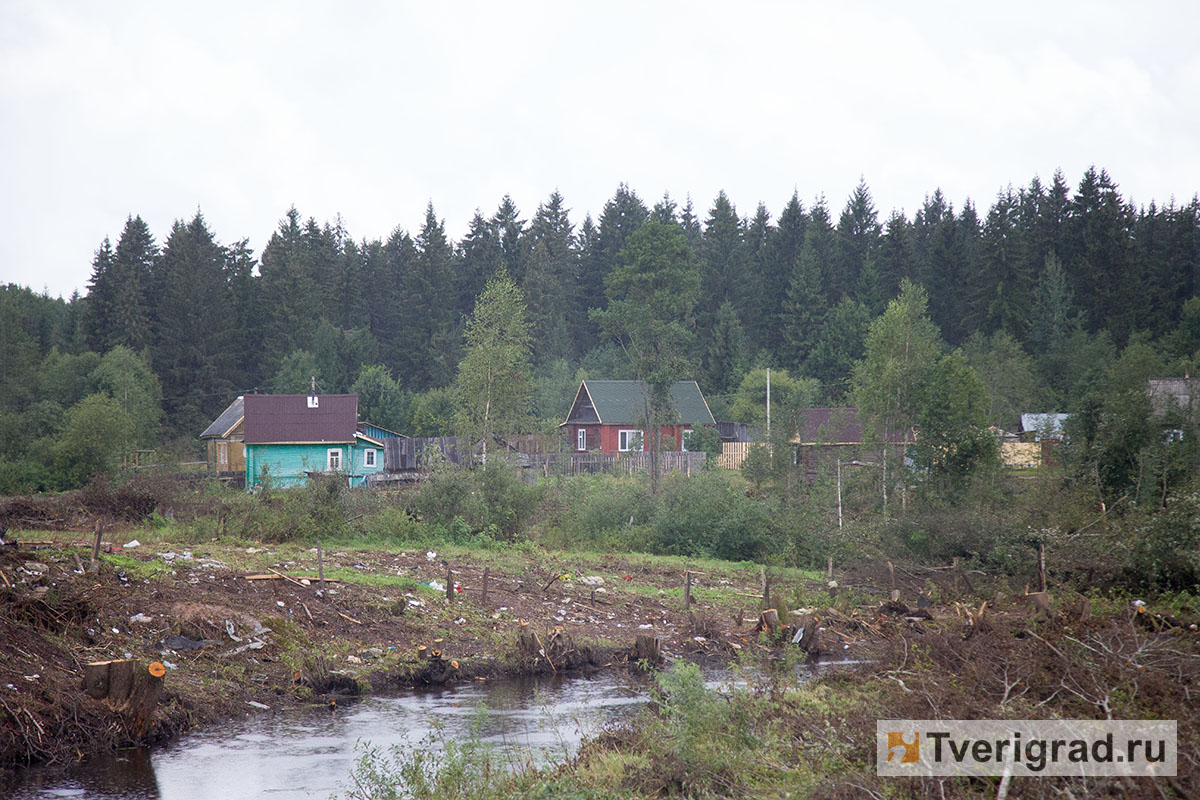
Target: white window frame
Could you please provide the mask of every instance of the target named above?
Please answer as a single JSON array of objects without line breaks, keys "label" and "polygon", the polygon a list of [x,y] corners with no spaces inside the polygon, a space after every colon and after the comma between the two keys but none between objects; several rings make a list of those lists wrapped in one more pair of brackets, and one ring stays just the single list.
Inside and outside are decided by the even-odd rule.
[{"label": "white window frame", "polygon": [[630,446],[630,437],[635,434],[640,437],[640,446],[637,450],[637,452],[645,451],[645,445],[646,435],[642,430],[636,429],[620,429],[618,432],[618,452],[628,452],[632,450]]},{"label": "white window frame", "polygon": [[327,472],[338,472],[342,471],[343,457],[343,453],[342,448],[329,448],[327,451]]},{"label": "white window frame", "polygon": [[680,428],[680,448],[681,452],[691,452],[688,447],[687,444],[688,437],[694,432],[692,429]]},{"label": "white window frame", "polygon": [[364,466],[370,468],[375,468],[377,465],[377,450],[373,448],[364,450]]},{"label": "white window frame", "polygon": [[216,451],[216,460],[217,464],[226,467],[229,465],[229,451],[227,442],[217,442]]},{"label": "white window frame", "polygon": [[577,433],[576,450],[581,451],[587,451],[587,432],[585,428],[578,428]]}]

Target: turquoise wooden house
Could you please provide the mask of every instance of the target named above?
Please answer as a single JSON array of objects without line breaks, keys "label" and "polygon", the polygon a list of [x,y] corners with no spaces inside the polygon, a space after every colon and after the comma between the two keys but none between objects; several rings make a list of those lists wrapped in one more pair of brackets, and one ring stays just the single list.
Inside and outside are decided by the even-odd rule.
[{"label": "turquoise wooden house", "polygon": [[357,395],[247,395],[243,398],[246,486],[249,491],[266,483],[273,487],[303,486],[312,476],[335,475],[344,478],[351,487],[365,485],[367,476],[384,470],[384,449],[382,441],[360,430],[357,418]]}]

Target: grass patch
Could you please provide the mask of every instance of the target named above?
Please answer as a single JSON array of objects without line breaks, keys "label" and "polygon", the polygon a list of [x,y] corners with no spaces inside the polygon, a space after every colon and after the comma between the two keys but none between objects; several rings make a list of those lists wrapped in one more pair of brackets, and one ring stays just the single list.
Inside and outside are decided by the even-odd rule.
[{"label": "grass patch", "polygon": [[114,569],[125,572],[128,577],[139,579],[157,579],[170,576],[173,571],[172,565],[159,559],[142,560],[131,555],[121,554],[100,554],[100,560]]}]

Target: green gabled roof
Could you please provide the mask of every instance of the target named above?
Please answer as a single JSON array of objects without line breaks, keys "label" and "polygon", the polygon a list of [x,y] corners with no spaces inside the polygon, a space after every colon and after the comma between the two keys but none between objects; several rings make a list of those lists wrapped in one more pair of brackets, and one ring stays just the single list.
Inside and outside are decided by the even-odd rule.
[{"label": "green gabled roof", "polygon": [[[565,424],[573,422],[598,422],[604,424],[637,424],[645,419],[645,399],[648,388],[642,381],[585,380],[581,385]],[[715,421],[699,388],[695,381],[679,381],[672,385],[671,394],[676,423],[696,425],[704,424],[715,425]],[[590,413],[589,405],[595,411],[594,415]]]}]

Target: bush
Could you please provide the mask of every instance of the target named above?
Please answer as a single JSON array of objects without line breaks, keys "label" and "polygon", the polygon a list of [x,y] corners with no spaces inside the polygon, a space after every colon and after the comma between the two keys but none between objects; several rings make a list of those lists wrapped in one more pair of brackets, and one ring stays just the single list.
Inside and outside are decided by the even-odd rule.
[{"label": "bush", "polygon": [[1157,589],[1195,589],[1200,582],[1200,495],[1193,493],[1176,499],[1167,509],[1153,516],[1135,532],[1132,538],[1129,566],[1136,581]]},{"label": "bush", "polygon": [[439,526],[452,537],[460,535],[459,527],[466,526],[468,532],[485,532],[490,536],[514,541],[526,523],[537,511],[544,491],[540,486],[525,484],[518,470],[497,458],[492,458],[486,467],[473,470],[462,469],[447,463],[437,464],[418,492],[414,502],[421,520]]},{"label": "bush", "polygon": [[664,483],[665,490],[662,506],[652,523],[655,539],[653,545],[656,552],[678,555],[713,557],[736,561],[761,561],[782,548],[782,541],[775,536],[771,503],[747,497],[744,492],[737,490],[728,476],[713,472],[687,477],[673,473]]},{"label": "bush", "polygon": [[558,523],[567,540],[566,545],[580,545],[603,549],[609,544],[619,547],[627,546],[630,540],[641,542],[641,549],[645,549],[645,536],[631,536],[633,529],[647,524],[656,514],[657,505],[650,496],[648,486],[645,482],[605,475],[573,478],[562,483],[563,511]]}]

